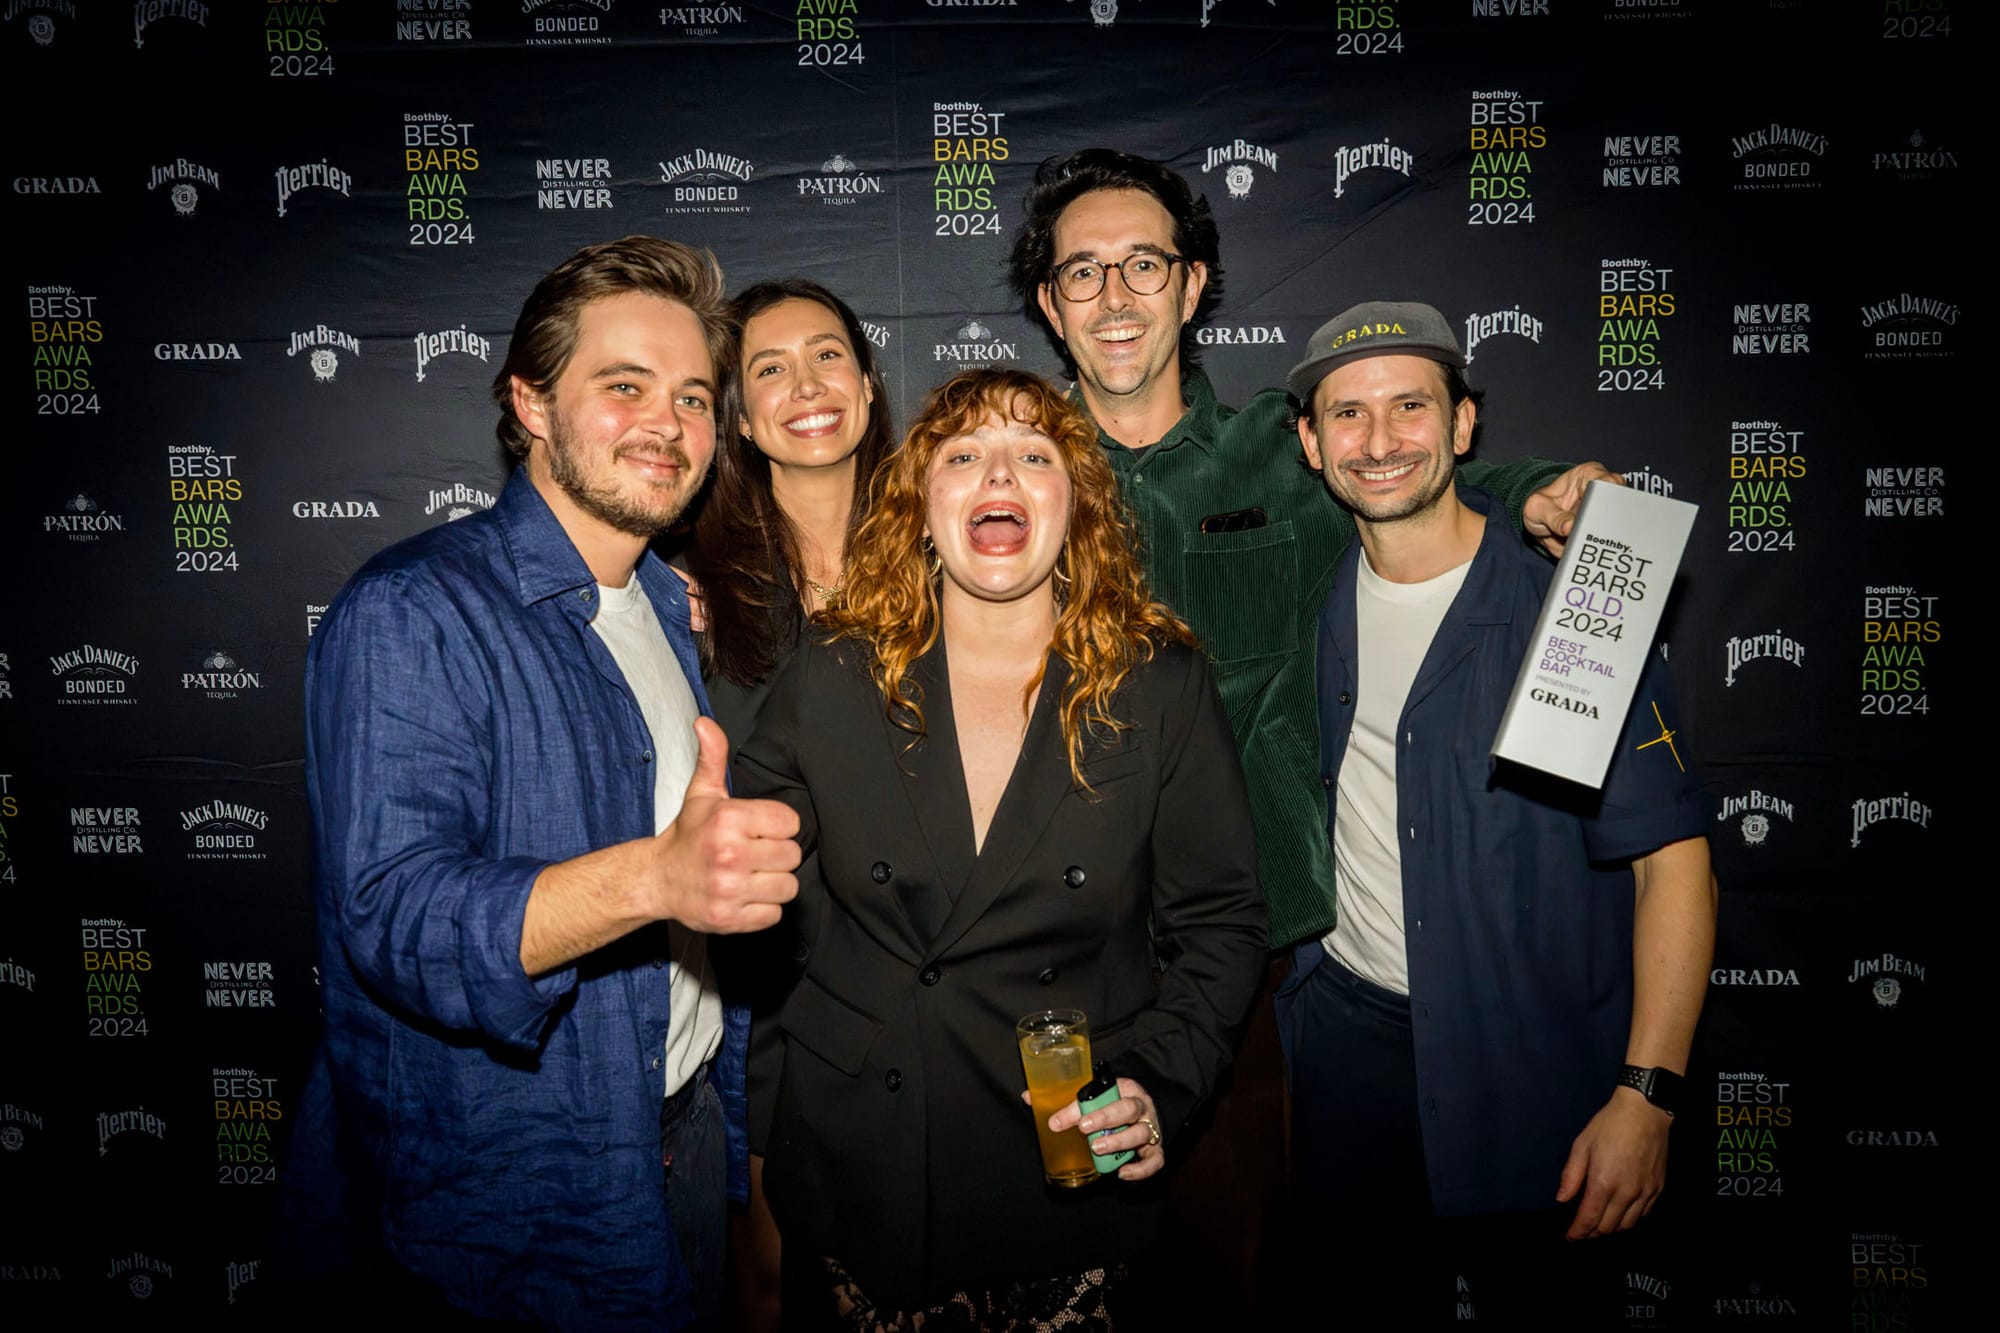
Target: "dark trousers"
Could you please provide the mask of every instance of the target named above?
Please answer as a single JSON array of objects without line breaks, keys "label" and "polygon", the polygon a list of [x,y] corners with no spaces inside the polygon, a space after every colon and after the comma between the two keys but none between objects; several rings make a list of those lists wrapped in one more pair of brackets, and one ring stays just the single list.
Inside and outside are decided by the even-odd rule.
[{"label": "dark trousers", "polygon": [[693,1281],[691,1300],[698,1330],[720,1329],[728,1213],[726,1125],[719,1097],[704,1067],[662,1105],[661,1125],[662,1154],[667,1166],[666,1190],[669,1213],[684,1267]]},{"label": "dark trousers", "polygon": [[1291,1082],[1294,1224],[1291,1233],[1294,1308],[1362,1321],[1351,1326],[1420,1329],[1475,1320],[1488,1326],[1586,1330],[1619,1326],[1623,1238],[1570,1242],[1563,1238],[1576,1204],[1553,1205],[1558,1178],[1549,1178],[1549,1209],[1442,1219],[1432,1213],[1423,1148],[1408,999],[1367,982],[1328,958],[1281,993],[1278,1008]]}]

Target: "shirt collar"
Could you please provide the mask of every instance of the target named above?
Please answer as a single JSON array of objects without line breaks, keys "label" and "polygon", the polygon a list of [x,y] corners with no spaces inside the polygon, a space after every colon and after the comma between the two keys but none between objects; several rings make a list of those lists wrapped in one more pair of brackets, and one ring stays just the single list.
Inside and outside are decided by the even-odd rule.
[{"label": "shirt collar", "polygon": [[493,510],[515,567],[519,595],[524,606],[582,587],[596,588],[596,581],[584,560],[542,496],[530,482],[525,463],[516,467]]},{"label": "shirt collar", "polygon": [[[1164,436],[1147,449],[1165,452],[1184,442],[1191,443],[1206,453],[1213,450],[1215,433],[1212,422],[1217,406],[1213,388],[1204,371],[1182,367],[1184,412]],[[1112,453],[1128,452],[1127,447],[1107,434],[1099,427],[1098,436],[1101,445]],[[1071,399],[1089,416],[1091,411],[1078,386],[1071,389]]]}]

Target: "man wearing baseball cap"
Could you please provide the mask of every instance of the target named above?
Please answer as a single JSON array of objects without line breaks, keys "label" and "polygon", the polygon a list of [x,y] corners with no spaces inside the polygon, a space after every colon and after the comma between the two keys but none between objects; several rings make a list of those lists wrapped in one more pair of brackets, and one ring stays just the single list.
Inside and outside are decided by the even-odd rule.
[{"label": "man wearing baseball cap", "polygon": [[1368,301],[1320,327],[1288,379],[1306,457],[1357,524],[1321,614],[1318,640],[1321,765],[1336,872],[1337,926],[1300,946],[1277,1005],[1292,1087],[1292,1154],[1305,1254],[1338,1270],[1322,1286],[1350,1317],[1358,1306],[1384,1321],[1357,1326],[1429,1327],[1468,1301],[1484,1323],[1585,1329],[1616,1324],[1620,1254],[1600,1238],[1632,1228],[1652,1207],[1664,1183],[1667,1141],[1712,955],[1715,907],[1701,798],[1682,747],[1641,744],[1676,717],[1663,669],[1650,667],[1601,793],[1488,758],[1553,567],[1521,542],[1489,493],[1455,484],[1456,459],[1469,447],[1478,409],[1450,323],[1429,305]]}]

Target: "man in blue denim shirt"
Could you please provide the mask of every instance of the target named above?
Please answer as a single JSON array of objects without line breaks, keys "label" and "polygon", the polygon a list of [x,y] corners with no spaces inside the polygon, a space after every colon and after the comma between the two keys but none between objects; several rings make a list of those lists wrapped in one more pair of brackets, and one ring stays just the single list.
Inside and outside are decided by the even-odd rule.
[{"label": "man in blue denim shirt", "polygon": [[496,387],[501,439],[521,462],[495,509],[427,532],[375,556],[338,596],[315,638],[307,667],[307,779],[314,816],[326,1039],[297,1139],[336,1147],[350,1214],[377,1284],[372,1314],[583,1329],[668,1329],[715,1321],[726,1187],[743,1195],[745,1013],[721,1005],[705,963],[704,934],[768,927],[795,890],[797,817],[780,804],[729,799],[723,780],[727,741],[706,714],[682,585],[646,547],[697,492],[713,454],[720,383],[736,359],[713,258],[667,241],[634,237],[584,249],[542,279],[524,307]]}]

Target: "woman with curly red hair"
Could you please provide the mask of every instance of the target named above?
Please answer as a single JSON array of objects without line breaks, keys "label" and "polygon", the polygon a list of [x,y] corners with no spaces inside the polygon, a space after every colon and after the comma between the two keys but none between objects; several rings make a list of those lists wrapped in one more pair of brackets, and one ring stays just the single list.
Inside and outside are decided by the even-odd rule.
[{"label": "woman with curly red hair", "polygon": [[[1086,418],[1043,380],[1019,372],[981,369],[943,384],[875,478],[868,514],[848,548],[847,587],[781,675],[736,771],[738,794],[777,797],[800,811],[809,859],[800,894],[814,899],[804,975],[778,1017],[787,1044],[764,1175],[792,1269],[820,1300],[806,1319],[870,1329],[1111,1327],[1123,1265],[1149,1240],[1163,1194],[1158,1177],[1181,1129],[1223,1072],[1264,963],[1265,912],[1256,884],[1251,825],[1234,740],[1190,631],[1147,593],[1115,482]],[[1013,1031],[1019,1015],[1055,1007],[1089,1014],[1094,1058],[1117,1075],[1118,1098],[1084,1116],[1073,1102],[1048,1120],[1055,1133],[1099,1133],[1094,1150],[1137,1154],[1111,1178],[1079,1190],[1045,1185]]]}]

